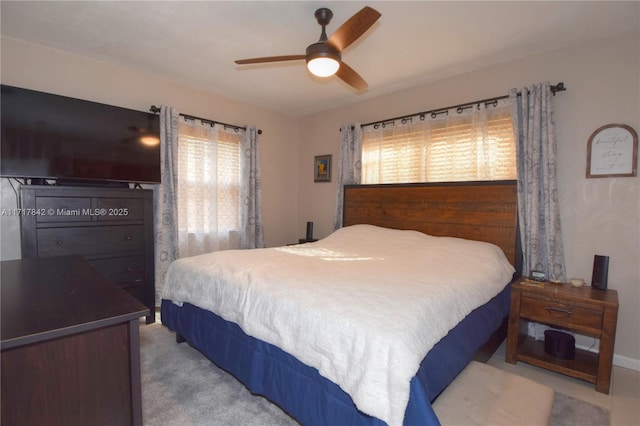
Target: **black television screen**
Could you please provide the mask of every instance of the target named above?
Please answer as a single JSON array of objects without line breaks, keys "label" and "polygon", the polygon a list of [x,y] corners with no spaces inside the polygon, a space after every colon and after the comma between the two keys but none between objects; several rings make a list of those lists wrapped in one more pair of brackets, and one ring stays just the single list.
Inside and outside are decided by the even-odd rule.
[{"label": "black television screen", "polygon": [[0,175],[6,177],[90,181],[108,181],[142,183],[159,183],[160,179],[159,117],[154,114],[20,88],[2,85],[0,101],[1,144]]}]

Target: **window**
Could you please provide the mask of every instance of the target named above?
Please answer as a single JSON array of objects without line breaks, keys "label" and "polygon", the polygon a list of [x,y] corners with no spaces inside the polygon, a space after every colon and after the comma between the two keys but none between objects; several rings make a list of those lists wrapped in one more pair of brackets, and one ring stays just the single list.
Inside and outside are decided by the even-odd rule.
[{"label": "window", "polygon": [[415,116],[403,123],[379,125],[377,129],[373,126],[365,128],[362,145],[362,183],[368,184],[381,183],[396,183],[489,180],[515,179],[517,175],[516,152],[508,99],[497,101],[496,106],[475,105],[471,108],[457,110],[452,109],[434,116]]},{"label": "window", "polygon": [[227,131],[196,122],[181,120],[179,130],[178,153],[178,227],[181,257],[230,248],[239,248],[240,208],[240,156],[241,134]]}]

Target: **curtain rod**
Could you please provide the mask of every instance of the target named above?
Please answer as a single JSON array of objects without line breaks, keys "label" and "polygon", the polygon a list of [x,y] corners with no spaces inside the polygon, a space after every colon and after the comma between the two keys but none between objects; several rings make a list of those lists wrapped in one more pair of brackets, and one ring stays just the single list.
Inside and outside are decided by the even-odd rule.
[{"label": "curtain rod", "polygon": [[[503,96],[495,97],[472,102],[469,102],[444,108],[440,108],[432,110],[401,116],[363,124],[359,127],[363,128],[365,127],[391,123],[397,120],[403,120],[403,124],[410,118],[417,116],[423,117],[430,113],[433,119],[438,115],[447,112],[448,110],[455,109],[460,113],[465,109],[471,108],[475,105],[483,103],[486,105],[492,104],[497,105],[498,100],[509,98],[508,94]],[[554,97],[556,92],[565,91],[567,90],[563,82],[559,82],[558,84],[549,86]],[[522,92],[518,92],[518,96],[520,96]]]},{"label": "curtain rod", "polygon": [[[216,124],[221,125],[226,128],[231,128],[236,131],[240,130],[246,130],[246,127],[242,126],[239,126],[227,123],[216,121],[209,119],[199,117],[180,113],[183,118],[193,120],[198,120],[204,123],[209,124],[212,126]],[[154,106],[156,105],[151,105],[150,112],[158,114],[160,111],[160,107]],[[262,130],[258,128],[257,133],[262,135]]]}]

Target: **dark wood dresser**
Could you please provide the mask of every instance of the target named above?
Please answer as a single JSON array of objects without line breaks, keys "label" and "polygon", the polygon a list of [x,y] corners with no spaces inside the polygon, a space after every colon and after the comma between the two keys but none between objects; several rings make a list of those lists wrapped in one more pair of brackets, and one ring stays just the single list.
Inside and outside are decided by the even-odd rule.
[{"label": "dark wood dresser", "polygon": [[82,255],[98,271],[133,295],[149,309],[147,324],[155,321],[153,194],[151,190],[52,186],[22,186],[21,191],[21,237],[23,258],[71,255]]},{"label": "dark wood dresser", "polygon": [[80,256],[35,258],[1,262],[1,341],[0,346],[1,378],[1,425],[142,425],[139,330],[139,318],[148,314],[148,309],[128,293],[98,273]]}]

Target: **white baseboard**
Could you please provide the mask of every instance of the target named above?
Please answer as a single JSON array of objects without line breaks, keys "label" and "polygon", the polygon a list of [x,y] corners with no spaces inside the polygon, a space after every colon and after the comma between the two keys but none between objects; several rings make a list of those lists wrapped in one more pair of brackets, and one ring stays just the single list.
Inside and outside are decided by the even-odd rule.
[{"label": "white baseboard", "polygon": [[613,364],[622,367],[626,368],[640,372],[640,360],[622,356],[614,354],[613,360]]},{"label": "white baseboard", "polygon": [[[613,364],[621,367],[626,368],[640,372],[640,360],[632,358],[614,354],[613,359]],[[591,352],[597,353],[596,349],[580,345],[576,345],[576,348],[587,350]]]}]

